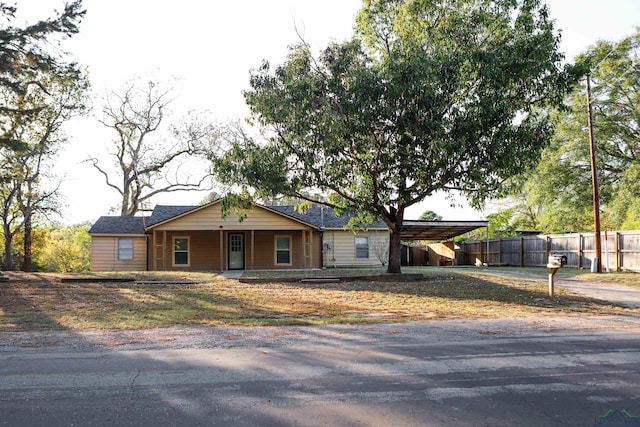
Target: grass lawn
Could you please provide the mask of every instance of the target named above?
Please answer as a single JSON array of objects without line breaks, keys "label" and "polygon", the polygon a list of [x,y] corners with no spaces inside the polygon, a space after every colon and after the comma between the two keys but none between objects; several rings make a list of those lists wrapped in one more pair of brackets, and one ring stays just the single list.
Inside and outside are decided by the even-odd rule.
[{"label": "grass lawn", "polygon": [[[597,282],[613,284],[620,284],[640,288],[640,274],[632,272],[612,272],[608,273],[604,272],[599,274],[591,273],[590,270],[573,268],[560,268],[556,274],[556,278],[567,278],[590,282]],[[503,273],[518,275],[530,275],[542,277],[547,277],[548,273],[548,269],[543,267],[482,267],[478,268],[456,267],[456,270],[465,270],[470,273],[473,272],[483,274],[499,274]],[[435,269],[431,267],[423,268],[404,268],[407,272],[418,271],[422,272],[426,269]]]},{"label": "grass lawn", "polygon": [[[406,272],[420,272],[425,274],[424,280],[409,282],[375,282],[364,279],[341,283],[320,283],[278,282],[277,278],[265,283],[241,283],[235,280],[225,280],[212,273],[131,273],[82,275],[97,277],[133,277],[143,280],[194,280],[198,284],[122,283],[63,283],[60,279],[71,275],[46,274],[6,273],[10,280],[0,284],[0,331],[51,329],[130,329],[176,325],[264,325],[392,322],[413,320],[563,315],[640,315],[640,309],[621,308],[604,302],[576,296],[558,288],[555,302],[547,301],[545,284],[528,280],[478,274],[472,269],[431,268],[427,269],[405,269]],[[381,270],[323,270],[304,273],[305,277],[373,274]],[[304,274],[299,272],[279,272],[277,276]]]}]

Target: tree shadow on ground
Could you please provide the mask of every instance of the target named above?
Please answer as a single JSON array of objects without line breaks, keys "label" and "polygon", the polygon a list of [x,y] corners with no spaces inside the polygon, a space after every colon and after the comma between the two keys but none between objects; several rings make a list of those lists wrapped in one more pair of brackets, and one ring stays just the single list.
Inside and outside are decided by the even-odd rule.
[{"label": "tree shadow on ground", "polygon": [[45,299],[54,303],[64,298],[59,288],[54,285],[54,279],[43,275],[8,272],[4,273],[9,280],[0,282],[0,330],[15,330],[46,329],[62,330],[67,328],[49,315],[48,311],[40,302]]},{"label": "tree shadow on ground", "polygon": [[[410,298],[415,302],[427,303],[436,299],[446,304],[456,304],[464,309],[464,313],[470,313],[475,305],[480,309],[489,305],[508,305],[514,307],[579,311],[596,311],[600,314],[621,314],[622,308],[610,302],[577,295],[560,288],[556,288],[555,299],[551,301],[548,294],[548,288],[546,284],[534,281],[502,278],[475,277],[452,272],[429,274],[423,280],[406,282],[388,281],[384,282],[362,281],[329,282],[325,283],[315,282],[293,282],[286,285],[302,289],[376,295],[384,295],[396,300]],[[628,309],[629,314],[639,314],[639,310]],[[456,307],[451,307],[450,311],[454,311]]]}]

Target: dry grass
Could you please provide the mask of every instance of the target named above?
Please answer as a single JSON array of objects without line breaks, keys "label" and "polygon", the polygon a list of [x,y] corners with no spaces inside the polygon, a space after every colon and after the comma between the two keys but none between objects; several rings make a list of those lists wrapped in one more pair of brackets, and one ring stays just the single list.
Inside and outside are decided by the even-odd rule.
[{"label": "dry grass", "polygon": [[200,273],[141,273],[134,275],[139,279],[183,280],[187,279],[203,282],[198,284],[76,283],[61,283],[61,275],[45,274],[8,273],[10,281],[0,284],[0,331],[48,329],[131,329],[175,325],[262,325],[381,322],[435,319],[534,316],[559,314],[616,315],[640,315],[640,310],[626,309],[602,302],[576,296],[558,289],[556,302],[547,301],[545,284],[520,279],[469,275],[456,272],[434,270],[424,280],[413,282],[374,282],[360,281],[344,283],[280,283],[244,284],[234,280],[224,280],[214,274]]}]

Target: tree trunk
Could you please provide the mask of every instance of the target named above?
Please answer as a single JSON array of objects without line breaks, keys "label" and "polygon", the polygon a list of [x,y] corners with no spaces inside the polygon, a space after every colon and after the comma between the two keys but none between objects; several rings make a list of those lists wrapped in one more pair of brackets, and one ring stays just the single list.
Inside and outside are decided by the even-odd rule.
[{"label": "tree trunk", "polygon": [[399,232],[390,229],[389,242],[389,259],[387,273],[394,273],[396,274],[401,273],[401,237]]},{"label": "tree trunk", "polygon": [[24,261],[23,270],[26,272],[32,272],[32,224],[30,216],[25,220],[24,229]]},{"label": "tree trunk", "polygon": [[12,249],[12,240],[13,236],[10,232],[9,227],[5,226],[4,229],[4,269],[8,271],[14,271],[14,265]]}]

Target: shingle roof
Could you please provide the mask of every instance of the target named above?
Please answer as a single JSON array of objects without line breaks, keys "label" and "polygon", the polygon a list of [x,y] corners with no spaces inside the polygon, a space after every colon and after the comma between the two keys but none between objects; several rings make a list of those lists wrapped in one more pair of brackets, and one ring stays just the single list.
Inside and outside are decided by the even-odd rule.
[{"label": "shingle roof", "polygon": [[[92,234],[145,234],[145,228],[176,217],[201,207],[202,206],[177,206],[157,205],[149,218],[138,217],[104,216],[99,218],[88,232]],[[474,229],[487,226],[487,221],[441,221],[435,222],[406,220],[400,230],[404,239],[433,240],[445,240]],[[264,208],[321,229],[343,229],[354,215],[346,214],[342,216],[336,216],[331,208],[315,204],[304,213],[296,212],[293,206],[264,206]],[[387,229],[385,223],[380,219],[376,224],[369,225],[369,229]]]},{"label": "shingle roof", "polygon": [[[157,205],[150,216],[145,218],[135,217],[103,216],[92,226],[89,232],[95,234],[144,234],[146,228],[176,217],[202,206],[183,206]],[[331,208],[314,204],[306,213],[295,212],[294,206],[265,206],[265,208],[316,227],[328,229],[343,229],[353,215],[336,216]],[[370,226],[370,228],[387,228],[381,219],[379,222]]]},{"label": "shingle roof", "polygon": [[147,219],[146,226],[152,226],[167,220],[178,216],[195,209],[196,209],[202,206],[182,206],[160,205],[156,205],[153,211],[151,216]]},{"label": "shingle roof", "polygon": [[[340,216],[336,216],[332,208],[322,206],[314,203],[309,210],[303,214],[295,211],[294,206],[266,206],[267,209],[271,209],[283,214],[297,219],[319,228],[323,227],[326,229],[341,229],[345,227],[351,218],[355,216],[354,214],[347,214]],[[376,228],[387,229],[386,224],[380,219],[377,223],[371,225],[368,227],[374,229]]]},{"label": "shingle roof", "polygon": [[101,216],[89,230],[89,234],[145,234],[145,225],[143,217],[108,216]]}]

